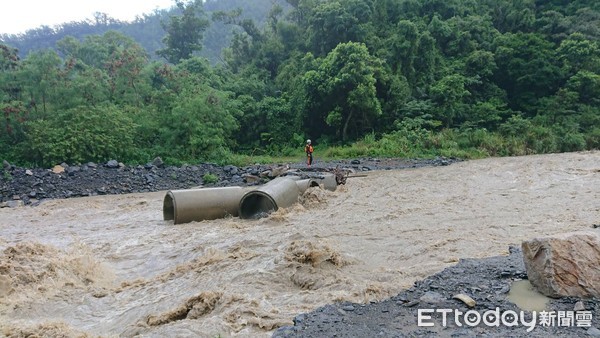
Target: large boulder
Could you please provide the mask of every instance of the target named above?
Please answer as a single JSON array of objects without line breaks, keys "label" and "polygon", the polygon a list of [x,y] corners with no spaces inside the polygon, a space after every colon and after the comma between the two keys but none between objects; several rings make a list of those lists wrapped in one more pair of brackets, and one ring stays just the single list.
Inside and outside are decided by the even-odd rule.
[{"label": "large boulder", "polygon": [[523,257],[529,281],[542,293],[547,296],[556,298],[566,296],[585,298],[590,297],[600,297],[600,235],[595,232],[578,232],[576,233],[569,233],[524,241],[522,245]]}]

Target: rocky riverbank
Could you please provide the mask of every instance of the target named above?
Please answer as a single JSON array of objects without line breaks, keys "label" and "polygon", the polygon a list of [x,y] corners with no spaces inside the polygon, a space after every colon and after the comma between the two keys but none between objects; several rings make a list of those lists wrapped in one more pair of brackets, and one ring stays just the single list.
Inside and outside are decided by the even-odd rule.
[{"label": "rocky riverbank", "polygon": [[323,162],[307,169],[303,163],[295,163],[238,167],[230,165],[222,166],[212,163],[202,163],[177,167],[165,165],[159,157],[153,161],[142,165],[126,165],[115,160],[99,164],[90,162],[82,165],[69,165],[65,163],[48,169],[40,168],[25,168],[16,166],[4,161],[2,175],[0,175],[0,207],[35,204],[44,199],[68,198],[101,195],[159,191],[174,189],[184,189],[201,186],[212,187],[257,185],[265,182],[274,176],[289,171],[312,172],[327,171],[338,166],[343,169],[354,172],[449,165],[457,159],[441,158],[423,160],[391,159],[376,159],[370,158]]},{"label": "rocky riverbank", "polygon": [[[510,247],[510,255],[478,259],[461,259],[459,263],[423,280],[416,282],[414,286],[387,300],[368,304],[340,303],[324,306],[312,312],[298,315],[294,319],[294,325],[280,328],[272,336],[277,338],[292,337],[316,338],[321,337],[504,337],[600,337],[599,324],[600,302],[596,299],[581,300],[574,298],[552,299],[547,306],[552,323],[543,324],[541,320],[543,316],[537,311],[535,321],[531,311],[524,312],[525,322],[520,318],[505,317],[510,326],[503,325],[502,317],[504,313],[511,311],[520,315],[520,309],[513,303],[506,299],[513,281],[527,278],[520,248]],[[489,322],[496,322],[495,316],[500,316],[497,326],[485,325],[481,317],[478,325],[467,325],[468,319],[460,315],[456,321],[456,311],[447,315],[447,325],[443,325],[441,313],[427,313],[427,317],[422,317],[422,323],[435,324],[428,327],[418,325],[418,309],[450,309],[460,311],[464,314],[471,310],[483,315],[490,310]],[[574,311],[579,306],[583,306],[579,313],[587,313],[593,315],[590,321],[578,321]],[[455,298],[457,294],[469,295],[474,301],[473,308]],[[475,322],[477,316],[473,314],[470,324]],[[565,320],[569,315],[573,315],[570,321]]]}]

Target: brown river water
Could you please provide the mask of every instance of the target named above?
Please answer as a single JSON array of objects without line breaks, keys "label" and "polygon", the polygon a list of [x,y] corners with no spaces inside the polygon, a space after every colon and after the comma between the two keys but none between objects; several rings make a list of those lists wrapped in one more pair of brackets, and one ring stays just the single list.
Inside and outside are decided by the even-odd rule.
[{"label": "brown river water", "polygon": [[298,204],[258,220],[224,219],[176,225],[162,220],[162,202],[165,192],[44,201],[39,207],[0,208],[0,334],[17,337],[32,334],[52,336],[145,336],[254,337],[269,336],[277,327],[292,324],[293,316],[335,301],[367,302],[381,300],[394,295],[414,282],[456,263],[460,258],[493,256],[507,254],[509,246],[533,237],[586,229],[600,222],[600,151],[477,160],[440,167],[372,172],[365,178],[352,178],[335,192],[310,188]]}]

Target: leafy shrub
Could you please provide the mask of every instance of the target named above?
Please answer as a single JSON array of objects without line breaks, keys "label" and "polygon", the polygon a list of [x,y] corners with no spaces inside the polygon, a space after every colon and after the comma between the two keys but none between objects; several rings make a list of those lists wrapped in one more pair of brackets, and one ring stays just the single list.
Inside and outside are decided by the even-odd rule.
[{"label": "leafy shrub", "polygon": [[559,151],[563,152],[580,151],[586,149],[586,140],[583,134],[576,132],[574,133],[567,133],[563,135],[558,138],[558,145]]},{"label": "leafy shrub", "polygon": [[530,120],[523,119],[520,115],[513,115],[512,117],[508,118],[506,122],[499,126],[499,130],[503,135],[508,136],[520,136],[524,135],[529,132],[532,128],[532,124]]},{"label": "leafy shrub", "polygon": [[213,184],[219,181],[219,177],[211,173],[206,173],[202,178],[204,183],[207,184]]},{"label": "leafy shrub", "polygon": [[586,145],[588,149],[600,149],[600,127],[596,127],[590,132],[585,135]]},{"label": "leafy shrub", "polygon": [[9,171],[3,170],[3,172],[2,176],[5,181],[12,181],[12,176]]},{"label": "leafy shrub", "polygon": [[134,147],[132,130],[134,130],[134,122],[115,106],[92,107],[82,106],[51,114],[48,119],[31,121],[28,125],[29,131],[28,146],[30,150],[28,154],[32,162],[48,166],[61,162],[74,163],[81,163],[89,161],[103,161],[112,158],[127,159]]}]

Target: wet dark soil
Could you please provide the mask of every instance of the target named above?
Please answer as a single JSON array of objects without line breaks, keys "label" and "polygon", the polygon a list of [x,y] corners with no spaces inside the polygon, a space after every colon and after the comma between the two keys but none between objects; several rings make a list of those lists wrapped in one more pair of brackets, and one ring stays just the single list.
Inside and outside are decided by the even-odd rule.
[{"label": "wet dark soil", "polygon": [[[498,311],[499,316],[512,311],[520,315],[520,308],[506,299],[513,281],[527,278],[520,248],[510,247],[510,255],[479,259],[463,259],[457,264],[421,281],[416,282],[413,287],[385,301],[368,304],[341,303],[328,305],[295,317],[293,326],[279,328],[272,336],[277,338],[292,337],[478,337],[575,337],[600,336],[600,317],[600,302],[594,299],[582,300],[586,311],[590,311],[592,318],[590,326],[577,327],[587,322],[573,320],[570,327],[564,319],[561,327],[557,317],[553,325],[544,326],[540,324],[540,313],[536,313],[536,326],[529,332],[534,312],[524,312],[525,326],[520,319],[515,326],[504,326],[501,320],[498,326],[488,326],[483,323],[483,319],[475,326],[467,325],[462,315],[455,321],[456,312],[449,313],[444,327],[442,312],[426,313],[431,319],[422,317],[422,323],[434,323],[428,327],[418,325],[418,309],[430,310],[447,309],[458,310],[464,313],[473,310],[483,316],[488,310]],[[548,311],[556,311],[555,316],[560,312],[572,312],[578,299],[574,298],[552,299],[547,307]],[[458,294],[466,294],[476,301],[476,305],[471,309],[462,301],[452,298]],[[497,315],[491,313],[488,322],[495,323]],[[506,322],[515,322],[507,314]],[[470,323],[475,323],[475,313],[473,319]]]}]

